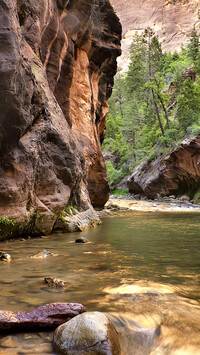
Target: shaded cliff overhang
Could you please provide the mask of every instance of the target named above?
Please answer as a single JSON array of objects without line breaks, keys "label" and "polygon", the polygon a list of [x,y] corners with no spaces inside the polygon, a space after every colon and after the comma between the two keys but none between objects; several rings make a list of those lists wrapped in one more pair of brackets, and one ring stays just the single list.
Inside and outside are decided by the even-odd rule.
[{"label": "shaded cliff overhang", "polygon": [[162,156],[149,163],[144,163],[137,167],[129,179],[127,184],[130,192],[143,194],[149,198],[155,198],[159,195],[171,195],[180,196],[184,194],[188,195],[191,199],[199,191],[200,183],[200,135],[195,137],[186,139],[175,149],[170,153],[164,156]]}]

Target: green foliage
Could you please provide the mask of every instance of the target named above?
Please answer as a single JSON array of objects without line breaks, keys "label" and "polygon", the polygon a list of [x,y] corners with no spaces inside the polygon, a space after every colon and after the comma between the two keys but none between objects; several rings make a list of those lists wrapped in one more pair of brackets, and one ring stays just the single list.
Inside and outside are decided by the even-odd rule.
[{"label": "green foliage", "polygon": [[[103,150],[108,153],[111,153],[120,158],[114,163],[110,162],[106,162],[109,178],[112,186],[125,176],[128,175],[130,170],[144,160],[150,161],[178,145],[185,136],[200,134],[200,62],[199,39],[194,28],[192,32],[189,45],[178,53],[162,53],[161,47],[157,37],[154,34],[152,30],[148,28],[143,35],[136,35],[131,46],[130,63],[129,68],[127,73],[123,74],[119,71],[116,77],[112,96],[109,101],[110,110],[107,119],[107,127],[105,139],[103,145]],[[196,71],[196,81],[187,74]]]},{"label": "green foliage", "polygon": [[120,174],[120,172],[114,168],[113,163],[110,161],[106,161],[106,166],[109,179],[109,180],[111,184],[118,179],[118,178]]},{"label": "green foliage", "polygon": [[116,196],[124,196],[128,194],[129,190],[127,189],[116,189],[112,191],[112,194]]},{"label": "green foliage", "polygon": [[200,203],[200,190],[198,190],[195,194],[193,198],[194,202],[196,203]]},{"label": "green foliage", "polygon": [[0,216],[0,223],[1,225],[14,226],[15,225],[14,221],[8,218]]},{"label": "green foliage", "polygon": [[35,76],[37,72],[36,66],[34,65],[32,65],[31,68],[31,70],[34,75]]},{"label": "green foliage", "polygon": [[177,102],[177,117],[179,121],[180,127],[184,132],[185,133],[186,133],[190,126],[194,124],[199,122],[200,116],[200,80],[198,80],[195,84],[189,77],[188,79],[184,81],[182,87],[181,87]]},{"label": "green foliage", "polygon": [[16,234],[16,232],[18,232],[20,231],[20,227],[17,222],[6,217],[0,216],[0,240],[3,236],[3,238],[10,237]]},{"label": "green foliage", "polygon": [[188,55],[194,62],[199,52],[199,35],[198,35],[196,30],[194,26],[193,29],[191,33],[190,40],[190,42],[188,46]]},{"label": "green foliage", "polygon": [[65,207],[64,212],[69,215],[76,215],[77,214],[75,210],[72,206],[69,205]]}]

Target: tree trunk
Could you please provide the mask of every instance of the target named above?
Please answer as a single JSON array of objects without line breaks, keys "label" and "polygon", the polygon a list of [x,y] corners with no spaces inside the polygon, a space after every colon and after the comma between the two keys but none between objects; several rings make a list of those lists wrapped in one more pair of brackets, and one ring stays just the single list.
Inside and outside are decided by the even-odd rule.
[{"label": "tree trunk", "polygon": [[156,113],[159,123],[161,131],[163,136],[165,136],[164,129],[162,124],[160,115],[158,107],[156,100],[155,93],[154,95],[154,91],[152,88],[152,93],[154,105],[155,107]]}]

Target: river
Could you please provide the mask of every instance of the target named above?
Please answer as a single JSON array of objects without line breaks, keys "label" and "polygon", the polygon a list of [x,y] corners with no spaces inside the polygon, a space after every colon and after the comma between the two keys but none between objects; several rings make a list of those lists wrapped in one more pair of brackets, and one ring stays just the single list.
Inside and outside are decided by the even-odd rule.
[{"label": "river", "polygon": [[[39,238],[1,242],[0,249],[5,251],[12,255],[12,261],[7,263],[1,262],[0,295],[0,301],[1,309],[18,310],[25,310],[52,302],[76,302],[84,304],[88,311],[93,310],[108,312],[124,335],[123,346],[123,355],[140,354],[165,355],[172,354],[180,355],[189,354],[200,354],[200,223],[200,212],[151,212],[130,211],[122,212],[116,216],[103,217],[103,225],[80,234],[91,242],[84,244],[73,243],[80,233],[62,234],[56,234]],[[51,333],[13,335],[0,338],[0,355],[31,354],[53,354],[50,341]],[[71,284],[65,289],[54,289],[47,286],[44,282],[44,277],[54,277],[65,280]],[[161,328],[151,342],[147,341],[140,337],[134,338],[134,331],[140,335],[144,329],[156,329],[160,324]],[[58,255],[44,258],[29,258],[44,249]]]}]

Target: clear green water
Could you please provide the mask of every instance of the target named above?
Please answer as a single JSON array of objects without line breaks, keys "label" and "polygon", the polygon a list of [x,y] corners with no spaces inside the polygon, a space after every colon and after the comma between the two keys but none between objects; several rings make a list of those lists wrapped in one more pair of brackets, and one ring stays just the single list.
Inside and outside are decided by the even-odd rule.
[{"label": "clear green water", "polygon": [[[160,352],[154,354],[174,354],[181,346],[190,347],[188,354],[200,354],[200,310],[199,306],[200,296],[200,214],[196,212],[178,213],[153,213],[127,212],[119,216],[105,217],[101,226],[80,234],[89,239],[91,243],[75,245],[74,241],[80,233],[64,234],[56,234],[40,238],[4,242],[0,244],[0,249],[11,254],[13,259],[10,263],[1,262],[0,295],[0,301],[1,309],[18,310],[24,310],[52,302],[78,302],[84,304],[88,310],[98,310],[106,312],[114,312],[118,315],[124,314],[129,318],[136,320],[141,327],[150,328],[162,323],[164,340],[169,339],[167,348],[169,352],[164,352],[163,340],[158,347]],[[54,289],[47,287],[44,283],[44,277],[54,277],[68,281],[71,286],[67,289]],[[29,257],[44,249],[59,255],[36,259]],[[180,341],[186,327],[191,339],[186,342]]]}]

